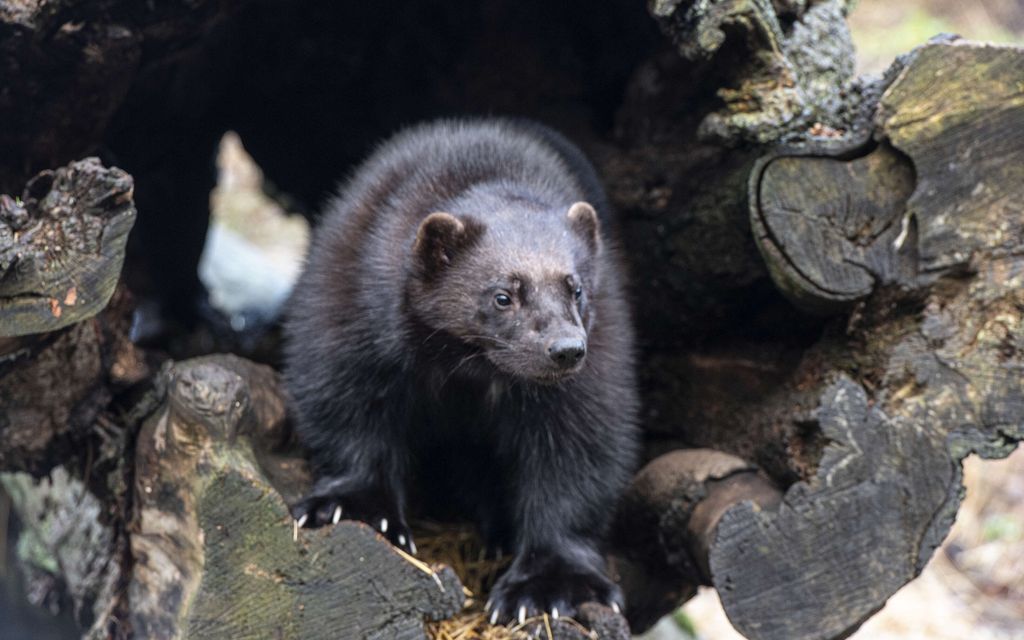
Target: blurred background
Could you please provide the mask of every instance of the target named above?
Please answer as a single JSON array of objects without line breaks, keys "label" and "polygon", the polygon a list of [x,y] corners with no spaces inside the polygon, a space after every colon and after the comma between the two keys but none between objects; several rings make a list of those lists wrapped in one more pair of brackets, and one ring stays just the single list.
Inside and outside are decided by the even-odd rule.
[{"label": "blurred background", "polygon": [[953,33],[972,40],[1024,44],[1024,2],[1020,0],[856,0],[849,21],[857,51],[857,68],[859,73],[879,73],[884,71],[896,56],[909,51],[938,33]]}]

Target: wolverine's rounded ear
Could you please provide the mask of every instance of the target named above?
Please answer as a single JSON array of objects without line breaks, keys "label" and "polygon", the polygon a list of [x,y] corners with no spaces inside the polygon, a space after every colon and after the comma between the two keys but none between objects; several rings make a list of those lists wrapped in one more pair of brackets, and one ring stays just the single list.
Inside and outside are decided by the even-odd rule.
[{"label": "wolverine's rounded ear", "polygon": [[589,203],[583,202],[577,202],[570,206],[567,216],[570,222],[572,229],[584,239],[595,253],[600,250],[599,222],[597,213],[593,207]]},{"label": "wolverine's rounded ear", "polygon": [[450,264],[459,252],[469,247],[477,238],[481,230],[479,224],[471,220],[461,220],[448,213],[436,212],[427,216],[420,224],[413,247],[414,254],[421,260],[428,273],[441,269]]}]

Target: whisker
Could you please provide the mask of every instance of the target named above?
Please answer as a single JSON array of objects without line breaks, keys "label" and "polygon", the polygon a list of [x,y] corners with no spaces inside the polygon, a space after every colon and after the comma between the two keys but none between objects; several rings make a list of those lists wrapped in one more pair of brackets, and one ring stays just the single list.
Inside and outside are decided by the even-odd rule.
[{"label": "whisker", "polygon": [[[485,340],[497,345],[508,348],[514,347],[513,343],[496,337],[479,334],[466,334],[460,335],[454,332],[451,333],[463,339],[476,339]],[[457,328],[453,325],[445,325],[435,329],[424,338],[423,343],[427,342],[440,332],[445,331],[450,331]]]},{"label": "whisker", "polygon": [[481,335],[470,334],[462,336],[463,338],[476,339],[481,339],[490,341],[498,345],[509,348],[514,347],[513,343],[497,338],[491,336]]},{"label": "whisker", "polygon": [[437,328],[424,338],[423,343],[424,344],[425,344],[438,333],[444,330],[443,326],[442,328]]},{"label": "whisker", "polygon": [[476,357],[485,355],[485,352],[477,352],[468,355],[459,360],[459,361],[443,379],[439,389],[443,389],[449,380],[463,364]]}]

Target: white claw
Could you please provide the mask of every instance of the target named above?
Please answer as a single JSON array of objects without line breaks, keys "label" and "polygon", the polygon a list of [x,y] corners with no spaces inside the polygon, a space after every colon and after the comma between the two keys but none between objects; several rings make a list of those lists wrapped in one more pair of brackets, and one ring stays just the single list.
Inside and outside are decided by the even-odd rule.
[{"label": "white claw", "polygon": [[333,512],[332,523],[336,525],[340,522],[342,514],[342,510],[341,506],[337,506]]},{"label": "white claw", "polygon": [[526,610],[525,606],[520,606],[518,614],[518,622],[521,624],[525,622],[526,616]]},{"label": "white claw", "polygon": [[388,529],[388,522],[387,518],[382,518],[380,522],[380,529],[381,533],[386,533]]},{"label": "white claw", "polygon": [[612,610],[617,614],[621,614],[621,612],[620,608],[618,604],[612,601],[611,606]]},{"label": "white claw", "polygon": [[303,528],[306,523],[308,519],[308,514],[304,514],[298,519],[296,524],[298,528]]},{"label": "white claw", "polygon": [[892,244],[894,250],[899,251],[902,247],[907,238],[909,231],[910,215],[905,215],[902,220],[900,233],[898,235],[894,240]]},{"label": "white claw", "polygon": [[556,620],[559,618],[559,613],[557,607],[553,607],[551,611],[551,617]]},{"label": "white claw", "polygon": [[298,538],[298,530],[299,528],[298,521],[293,520],[293,542],[297,542]]},{"label": "white claw", "polygon": [[417,549],[414,541],[410,539],[409,544],[410,550],[413,555],[417,555]]},{"label": "white claw", "polygon": [[495,625],[497,623],[500,611],[498,610],[494,610],[491,615],[489,621],[491,625]]},{"label": "white claw", "polygon": [[485,604],[485,610],[491,610],[491,609],[493,605],[493,599],[489,599]]},{"label": "white claw", "polygon": [[404,534],[399,534],[398,539],[399,544],[403,546],[406,546],[407,542],[406,538]]}]

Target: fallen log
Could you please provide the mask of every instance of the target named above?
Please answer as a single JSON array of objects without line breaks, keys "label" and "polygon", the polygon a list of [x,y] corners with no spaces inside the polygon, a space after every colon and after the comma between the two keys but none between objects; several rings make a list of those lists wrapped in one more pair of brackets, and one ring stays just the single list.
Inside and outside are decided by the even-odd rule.
[{"label": "fallen log", "polygon": [[1024,139],[1024,102],[1018,93],[1024,50],[942,40],[918,49],[896,69],[875,110],[873,141],[857,149],[813,148],[773,154],[757,164],[750,178],[750,210],[755,237],[777,284],[796,304],[816,312],[846,310],[828,323],[820,339],[806,351],[788,378],[736,418],[761,433],[784,431],[794,456],[807,458],[805,479],[788,488],[776,510],[741,502],[721,516],[709,549],[710,577],[733,624],[749,638],[837,638],[851,632],[921,570],[948,531],[962,494],[960,460],[972,451],[988,457],[1007,455],[1024,436],[1024,363],[1022,275],[1024,271]]}]

